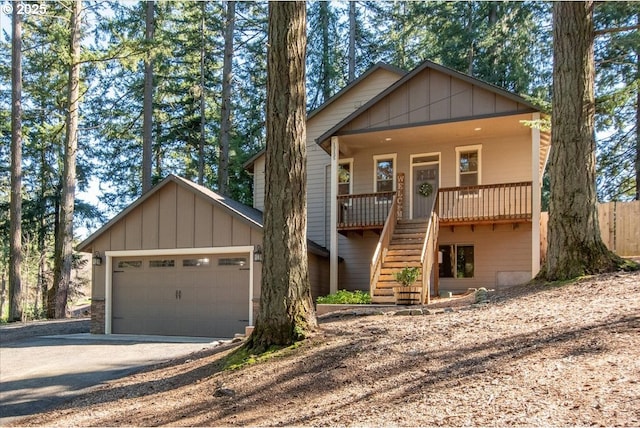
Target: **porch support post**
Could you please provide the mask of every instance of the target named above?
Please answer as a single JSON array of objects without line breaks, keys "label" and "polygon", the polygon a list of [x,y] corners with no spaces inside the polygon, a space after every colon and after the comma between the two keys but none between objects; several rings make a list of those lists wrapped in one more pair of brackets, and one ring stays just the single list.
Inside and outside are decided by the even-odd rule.
[{"label": "porch support post", "polygon": [[[532,277],[536,276],[540,269],[540,247],[541,243],[540,228],[541,194],[542,178],[540,168],[540,129],[535,126],[531,128],[532,144],[532,199],[532,240],[531,244],[532,254]],[[534,123],[540,120],[540,113],[533,113],[532,118]]]},{"label": "porch support post", "polygon": [[334,293],[338,291],[338,237],[337,224],[338,220],[337,216],[338,178],[339,143],[338,137],[331,137],[331,156],[330,201],[330,293]]}]

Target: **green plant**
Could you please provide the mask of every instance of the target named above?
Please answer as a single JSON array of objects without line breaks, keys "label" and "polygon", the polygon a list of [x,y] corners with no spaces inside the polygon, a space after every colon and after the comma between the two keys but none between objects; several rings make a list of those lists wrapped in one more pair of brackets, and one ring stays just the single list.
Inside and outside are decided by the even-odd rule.
[{"label": "green plant", "polygon": [[394,273],[394,278],[400,283],[404,286],[410,286],[415,283],[420,273],[420,269],[417,267],[406,267],[399,271]]},{"label": "green plant", "polygon": [[352,292],[345,290],[340,290],[335,293],[325,296],[321,296],[317,298],[317,304],[367,304],[371,303],[371,298],[369,293],[358,290]]}]

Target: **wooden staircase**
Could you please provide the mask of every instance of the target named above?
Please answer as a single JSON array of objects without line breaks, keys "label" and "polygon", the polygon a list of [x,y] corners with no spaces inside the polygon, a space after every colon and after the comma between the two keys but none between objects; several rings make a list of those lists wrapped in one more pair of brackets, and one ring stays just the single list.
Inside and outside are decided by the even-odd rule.
[{"label": "wooden staircase", "polygon": [[[379,276],[372,297],[372,303],[387,304],[396,304],[393,287],[400,285],[394,278],[394,273],[399,271],[406,267],[419,267],[422,272],[421,256],[424,243],[425,235],[428,225],[428,219],[421,219],[417,220],[399,220],[396,225],[386,253],[383,258]],[[415,284],[421,284],[422,279],[421,274]]]}]

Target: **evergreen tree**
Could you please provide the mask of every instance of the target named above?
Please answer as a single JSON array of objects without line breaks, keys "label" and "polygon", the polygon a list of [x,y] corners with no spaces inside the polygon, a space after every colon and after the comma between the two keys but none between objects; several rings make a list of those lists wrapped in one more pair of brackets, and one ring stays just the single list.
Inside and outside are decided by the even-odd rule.
[{"label": "evergreen tree", "polygon": [[597,5],[594,19],[598,35],[595,46],[596,72],[596,128],[602,136],[598,141],[597,184],[599,200],[609,200],[640,199],[639,189],[640,183],[640,56],[640,3],[632,2],[604,2]]},{"label": "evergreen tree", "polygon": [[22,263],[22,144],[22,51],[22,33],[21,16],[18,12],[18,8],[14,8],[12,15],[12,66],[11,85],[12,89],[11,104],[11,186],[10,211],[10,270],[9,277],[9,321],[20,321],[22,317],[23,306],[22,279],[21,271]]},{"label": "evergreen tree", "polygon": [[267,108],[266,192],[270,195],[265,202],[264,249],[260,312],[253,332],[247,344],[249,349],[258,352],[264,352],[272,346],[285,346],[303,338],[317,325],[311,299],[307,258],[306,231],[306,134],[305,126],[306,106],[305,71],[306,36],[306,8],[304,2],[271,2],[269,6],[269,31]]},{"label": "evergreen tree", "polygon": [[73,256],[73,223],[75,204],[75,191],[77,183],[76,174],[76,164],[78,145],[78,129],[80,98],[80,51],[82,0],[74,0],[71,6],[71,15],[69,23],[70,33],[68,59],[68,73],[65,136],[63,171],[61,179],[61,199],[59,220],[54,259],[54,281],[48,297],[48,317],[53,318],[62,318],[66,316],[66,306],[70,285]]},{"label": "evergreen tree", "polygon": [[552,124],[552,149],[549,168],[551,191],[548,232],[548,247],[547,258],[539,276],[548,280],[568,279],[582,275],[610,271],[621,265],[622,261],[607,249],[601,239],[596,209],[595,180],[594,99],[594,53],[593,2],[558,2],[553,5],[554,81]]}]

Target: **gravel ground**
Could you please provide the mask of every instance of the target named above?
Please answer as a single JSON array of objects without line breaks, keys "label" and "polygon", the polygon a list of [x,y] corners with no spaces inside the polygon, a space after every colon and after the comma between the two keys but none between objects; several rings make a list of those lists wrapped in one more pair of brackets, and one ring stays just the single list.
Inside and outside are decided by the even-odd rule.
[{"label": "gravel ground", "polygon": [[105,385],[57,410],[18,421],[21,426],[247,426],[470,426],[578,426],[591,425],[640,427],[640,272],[595,276],[561,286],[527,285],[491,295],[488,303],[424,312],[430,315],[399,316],[388,313],[383,315],[328,317],[321,322],[318,332],[295,349],[284,351],[271,359],[233,371],[221,371],[221,354],[205,353],[171,362]]}]

